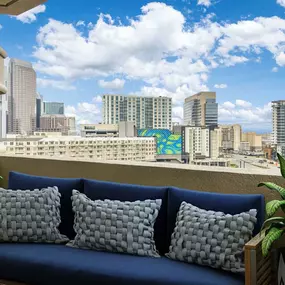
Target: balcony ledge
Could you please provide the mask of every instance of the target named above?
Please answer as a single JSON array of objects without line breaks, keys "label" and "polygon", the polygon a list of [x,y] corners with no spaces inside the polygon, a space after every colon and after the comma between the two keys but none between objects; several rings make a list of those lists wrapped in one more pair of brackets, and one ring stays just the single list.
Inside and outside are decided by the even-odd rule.
[{"label": "balcony ledge", "polygon": [[269,181],[281,185],[284,183],[284,179],[279,175],[273,175],[268,173],[263,169],[253,171],[249,171],[245,169],[233,169],[220,167],[198,166],[163,163],[124,161],[95,161],[90,159],[63,157],[58,158],[50,157],[30,156],[16,155],[12,156],[2,153],[0,156],[0,175],[4,177],[3,187],[7,186],[8,175],[10,171],[16,171],[29,174],[43,176],[73,178],[78,177],[123,183],[134,184],[158,186],[172,186],[194,190],[230,194],[263,194],[266,200],[279,199],[278,193],[268,190],[264,187],[256,187],[260,182]]}]

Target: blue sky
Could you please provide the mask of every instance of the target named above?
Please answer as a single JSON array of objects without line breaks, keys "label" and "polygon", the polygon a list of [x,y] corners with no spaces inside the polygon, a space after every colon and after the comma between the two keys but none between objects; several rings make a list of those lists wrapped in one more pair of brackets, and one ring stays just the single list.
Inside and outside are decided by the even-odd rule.
[{"label": "blue sky", "polygon": [[167,95],[173,97],[173,121],[181,121],[183,116],[183,99],[199,91],[207,90],[216,91],[219,105],[219,123],[242,123],[244,130],[255,130],[259,132],[271,131],[271,110],[269,102],[273,100],[285,99],[285,68],[285,0],[173,0],[158,2],[143,1],[83,0],[84,6],[78,6],[78,2],[49,0],[44,4],[18,17],[0,16],[0,44],[8,53],[10,58],[18,58],[32,62],[37,72],[38,82],[38,91],[43,95],[45,100],[54,100],[63,101],[66,105],[66,113],[77,116],[78,122],[101,122],[101,95],[105,93],[133,94],[151,96]]}]

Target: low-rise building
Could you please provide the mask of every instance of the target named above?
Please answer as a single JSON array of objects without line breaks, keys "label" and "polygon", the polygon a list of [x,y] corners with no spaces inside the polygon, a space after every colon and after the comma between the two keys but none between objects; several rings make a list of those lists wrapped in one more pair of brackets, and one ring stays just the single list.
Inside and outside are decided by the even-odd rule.
[{"label": "low-rise building", "polygon": [[2,153],[14,155],[18,155],[32,157],[42,156],[45,157],[69,157],[96,160],[122,160],[145,161],[155,161],[156,155],[156,142],[155,138],[94,138],[68,137],[61,137],[55,138],[49,137],[51,138],[19,138],[11,140],[0,141],[0,149]]},{"label": "low-rise building", "polygon": [[198,160],[194,160],[190,163],[193,165],[202,166],[209,166],[226,167],[230,167],[230,160],[219,158],[221,159],[208,159]]},{"label": "low-rise building", "polygon": [[136,129],[134,123],[132,122],[120,122],[117,124],[81,124],[80,127],[80,131],[81,137],[136,137],[137,135]]}]

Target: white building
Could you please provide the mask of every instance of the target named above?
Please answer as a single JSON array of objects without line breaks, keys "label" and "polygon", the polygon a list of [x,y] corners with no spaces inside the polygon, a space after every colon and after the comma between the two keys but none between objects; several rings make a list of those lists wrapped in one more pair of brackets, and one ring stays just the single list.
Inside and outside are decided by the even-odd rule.
[{"label": "white building", "polygon": [[23,139],[0,141],[0,148],[4,154],[17,155],[32,157],[42,156],[47,157],[53,157],[80,158],[94,160],[100,160],[107,161],[105,160],[150,161],[155,161],[156,155],[156,142],[155,138],[92,138],[70,137],[61,137],[55,138],[49,137],[51,138],[33,139],[29,138]]},{"label": "white building", "polygon": [[25,134],[31,134],[35,130],[36,124],[36,99],[37,95],[36,90],[36,74],[33,68],[31,63],[16,59],[11,59],[9,64],[8,83],[8,133]]},{"label": "white building", "polygon": [[147,97],[133,96],[111,95],[104,95],[103,98],[103,112],[102,110],[104,124],[116,124],[122,121],[129,122],[134,122],[137,129],[142,129],[147,128],[154,129],[172,129],[172,99],[167,97]]},{"label": "white building", "polygon": [[80,127],[80,131],[81,137],[118,137],[119,133],[119,129],[118,124],[81,124]]},{"label": "white building", "polygon": [[277,147],[277,152],[284,156],[285,156],[285,100],[281,100],[277,101],[273,101],[272,104],[272,113],[273,133],[273,144],[278,146]]},{"label": "white building", "polygon": [[185,126],[183,127],[182,128],[182,156],[187,160],[191,161],[202,158],[209,158],[210,156],[210,132],[209,128],[201,127]]}]

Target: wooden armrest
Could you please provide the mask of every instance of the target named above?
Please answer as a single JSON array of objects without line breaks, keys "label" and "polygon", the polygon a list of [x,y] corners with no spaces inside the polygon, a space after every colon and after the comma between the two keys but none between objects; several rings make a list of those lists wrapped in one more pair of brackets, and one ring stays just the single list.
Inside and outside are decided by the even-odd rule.
[{"label": "wooden armrest", "polygon": [[245,246],[245,285],[272,285],[272,275],[271,258],[272,252],[269,253],[267,257],[263,257],[262,252],[262,241],[265,235],[264,230],[262,233],[257,235],[248,242]]}]

